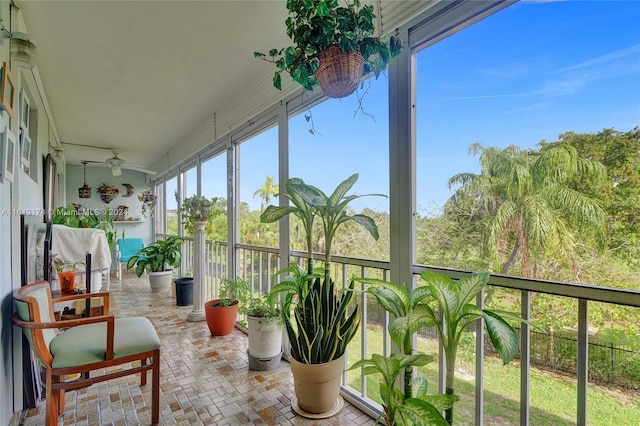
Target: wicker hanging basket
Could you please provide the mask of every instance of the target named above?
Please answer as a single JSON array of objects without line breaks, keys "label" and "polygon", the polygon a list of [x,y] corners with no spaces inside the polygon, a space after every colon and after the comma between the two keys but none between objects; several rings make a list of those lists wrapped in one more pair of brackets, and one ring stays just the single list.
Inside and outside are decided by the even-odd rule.
[{"label": "wicker hanging basket", "polygon": [[343,52],[337,45],[333,45],[322,51],[319,56],[319,66],[316,75],[318,82],[326,96],[333,98],[340,98],[345,97],[353,93],[358,87],[363,72],[364,64],[364,59],[359,52]]}]

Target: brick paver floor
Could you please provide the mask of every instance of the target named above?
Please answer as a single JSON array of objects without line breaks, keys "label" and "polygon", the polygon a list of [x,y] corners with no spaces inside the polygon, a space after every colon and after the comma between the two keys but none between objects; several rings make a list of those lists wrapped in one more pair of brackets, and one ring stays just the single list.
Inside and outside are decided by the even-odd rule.
[{"label": "brick paver floor", "polygon": [[[290,405],[293,394],[293,384],[289,364],[283,360],[278,368],[270,371],[253,371],[248,368],[246,335],[237,329],[225,337],[211,337],[205,322],[187,322],[186,318],[193,306],[178,307],[170,293],[151,293],[145,276],[139,279],[129,271],[121,281],[111,278],[111,311],[117,316],[146,316],[154,324],[162,342],[161,362],[160,425],[374,425],[375,421],[345,401],[345,406],[339,414],[328,419],[316,420],[307,419],[295,414]],[[64,416],[60,417],[59,425],[150,425],[150,378],[144,389],[138,386],[139,376],[128,376],[66,393]],[[36,408],[15,414],[11,425],[39,426],[44,424],[45,405],[43,400]]]}]

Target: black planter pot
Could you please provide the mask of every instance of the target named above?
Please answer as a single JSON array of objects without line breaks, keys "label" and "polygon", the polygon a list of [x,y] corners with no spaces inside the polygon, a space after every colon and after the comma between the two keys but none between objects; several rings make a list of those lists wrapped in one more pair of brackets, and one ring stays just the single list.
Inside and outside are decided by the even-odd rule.
[{"label": "black planter pot", "polygon": [[193,277],[184,277],[175,279],[176,291],[176,302],[177,306],[185,306],[193,304]]}]

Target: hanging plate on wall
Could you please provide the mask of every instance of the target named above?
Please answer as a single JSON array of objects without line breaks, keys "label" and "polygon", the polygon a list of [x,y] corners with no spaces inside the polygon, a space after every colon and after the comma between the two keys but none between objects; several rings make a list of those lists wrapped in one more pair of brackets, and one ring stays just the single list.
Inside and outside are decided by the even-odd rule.
[{"label": "hanging plate on wall", "polygon": [[124,197],[130,197],[132,196],[134,192],[134,188],[131,184],[125,183],[121,184],[125,187],[127,191],[125,195],[122,196]]}]

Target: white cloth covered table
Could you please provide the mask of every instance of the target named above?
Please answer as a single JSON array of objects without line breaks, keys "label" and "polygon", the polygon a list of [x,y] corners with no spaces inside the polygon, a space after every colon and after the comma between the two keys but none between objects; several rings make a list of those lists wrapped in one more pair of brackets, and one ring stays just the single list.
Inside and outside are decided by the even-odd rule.
[{"label": "white cloth covered table", "polygon": [[[92,228],[73,228],[62,225],[53,224],[52,229],[52,247],[51,254],[53,259],[58,258],[66,261],[77,262],[84,261],[86,256],[86,252],[90,252],[92,256],[91,263],[93,288],[91,292],[102,291],[109,291],[110,277],[110,271],[112,262],[111,251],[108,244],[104,230]],[[39,251],[43,250],[44,238],[38,244]],[[102,288],[103,289],[97,284],[102,283]],[[104,283],[102,279],[103,275],[105,278]]]}]

